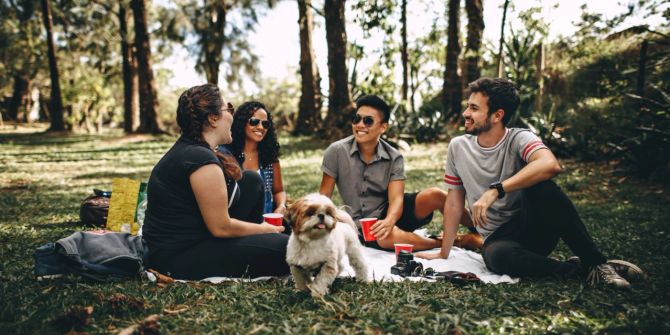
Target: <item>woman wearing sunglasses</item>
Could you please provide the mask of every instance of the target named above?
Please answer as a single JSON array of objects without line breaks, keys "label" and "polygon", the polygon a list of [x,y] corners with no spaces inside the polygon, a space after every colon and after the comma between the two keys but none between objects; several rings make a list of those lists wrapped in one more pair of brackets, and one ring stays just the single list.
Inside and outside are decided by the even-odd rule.
[{"label": "woman wearing sunglasses", "polygon": [[178,279],[199,279],[216,276],[237,277],[281,276],[290,273],[285,258],[288,237],[282,233],[285,229],[262,222],[260,208],[254,210],[254,204],[262,204],[261,181],[258,174],[248,171],[242,172],[234,157],[216,151],[217,146],[232,142],[231,130],[233,107],[224,101],[216,85],[207,84],[188,89],[180,95],[177,111],[177,122],[181,129],[181,135],[177,141],[155,166],[148,181],[148,206],[142,233],[149,249],[149,266],[162,273]]},{"label": "woman wearing sunglasses", "polygon": [[264,104],[254,101],[244,102],[236,111],[232,127],[233,142],[225,147],[234,155],[245,170],[257,171],[263,180],[265,199],[263,213],[273,212],[285,214],[286,208],[286,194],[284,190],[279,159],[279,152],[280,148],[270,112]]}]

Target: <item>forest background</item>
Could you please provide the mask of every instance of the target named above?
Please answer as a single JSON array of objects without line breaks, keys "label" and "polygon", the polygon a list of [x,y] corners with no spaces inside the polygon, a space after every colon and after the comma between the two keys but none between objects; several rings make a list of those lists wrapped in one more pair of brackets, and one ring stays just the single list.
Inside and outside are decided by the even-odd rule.
[{"label": "forest background", "polygon": [[[518,82],[522,97],[521,109],[510,125],[531,128],[560,156],[589,160],[604,159],[620,162],[623,170],[657,178],[670,172],[670,67],[669,4],[659,0],[618,1],[607,16],[582,5],[568,36],[552,31],[552,11],[560,14],[560,2],[500,0],[494,5],[477,0],[421,1],[395,0],[355,1],[292,1],[254,0],[152,1],[138,0],[111,2],[96,0],[0,0],[0,112],[4,123],[50,122],[50,131],[97,133],[110,128],[121,128],[128,133],[179,133],[174,121],[177,97],[186,87],[179,86],[199,79],[219,85],[227,98],[237,104],[250,99],[264,101],[275,115],[278,126],[288,134],[336,138],[346,134],[354,99],[365,93],[379,94],[395,108],[388,138],[395,142],[433,142],[461,134],[460,114],[467,99],[466,84],[481,76],[501,76]],[[283,79],[261,72],[259,57],[271,65],[273,54],[258,54],[266,40],[251,36],[276,9],[285,12],[288,5],[298,9],[297,26],[299,45],[285,45],[301,50],[292,65],[285,66]],[[485,29],[497,31],[498,40],[483,39]],[[314,30],[325,30],[325,44],[315,38]],[[328,51],[318,58],[314,47]],[[184,68],[194,69],[197,75],[182,73]],[[355,39],[348,38],[347,30],[355,30]],[[280,46],[273,53],[285,54]]]}]

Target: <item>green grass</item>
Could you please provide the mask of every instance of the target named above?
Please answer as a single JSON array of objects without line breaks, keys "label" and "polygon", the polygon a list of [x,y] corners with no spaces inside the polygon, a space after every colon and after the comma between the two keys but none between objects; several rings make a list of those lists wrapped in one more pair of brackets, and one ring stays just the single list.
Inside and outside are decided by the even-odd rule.
[{"label": "green grass", "polygon": [[[82,324],[78,330],[93,333],[114,333],[153,314],[160,315],[160,332],[165,333],[247,333],[264,334],[287,333],[392,333],[433,334],[456,333],[670,333],[669,254],[670,214],[669,187],[614,174],[615,165],[563,161],[565,172],[557,179],[574,201],[596,241],[607,255],[636,262],[650,274],[650,280],[635,286],[631,292],[620,292],[605,288],[591,288],[576,280],[527,279],[516,285],[489,285],[461,288],[448,283],[373,283],[364,285],[348,280],[337,280],[330,295],[323,301],[315,301],[308,295],[294,292],[288,280],[274,280],[261,283],[175,284],[162,288],[140,279],[117,283],[94,283],[75,276],[41,283],[34,280],[32,254],[36,247],[85,228],[77,223],[79,202],[94,188],[109,189],[113,177],[148,178],[152,167],[175,140],[170,137],[121,136],[120,132],[101,135],[52,135],[41,133],[37,129],[0,130],[0,334],[65,333],[72,322],[60,329],[53,321],[77,306],[94,308],[88,324]],[[327,142],[303,138],[283,138],[282,168],[289,197],[294,198],[319,189],[321,156]],[[416,146],[406,153],[407,191],[441,184],[446,143]],[[109,300],[118,292],[145,304],[113,303]],[[553,256],[561,259],[570,255],[562,243]],[[437,214],[430,228],[437,231],[441,217]]]}]

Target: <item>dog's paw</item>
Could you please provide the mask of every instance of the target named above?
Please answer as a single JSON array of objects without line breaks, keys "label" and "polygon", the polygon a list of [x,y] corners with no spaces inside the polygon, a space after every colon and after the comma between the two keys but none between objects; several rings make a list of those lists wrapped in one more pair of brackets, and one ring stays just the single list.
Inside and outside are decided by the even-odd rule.
[{"label": "dog's paw", "polygon": [[309,289],[311,292],[312,297],[317,298],[321,298],[328,294],[328,287],[322,287],[318,285],[310,284],[312,285],[308,285]]},{"label": "dog's paw", "polygon": [[295,291],[302,292],[308,292],[311,290],[308,287],[303,285],[303,286],[296,285],[295,287]]},{"label": "dog's paw", "polygon": [[356,280],[363,283],[369,283],[371,281],[368,277],[367,274],[365,275],[356,276]]}]

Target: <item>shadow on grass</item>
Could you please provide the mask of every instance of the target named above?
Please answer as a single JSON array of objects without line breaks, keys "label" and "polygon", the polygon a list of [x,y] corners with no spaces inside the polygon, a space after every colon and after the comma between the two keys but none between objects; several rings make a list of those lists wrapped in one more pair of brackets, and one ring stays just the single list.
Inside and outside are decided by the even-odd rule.
[{"label": "shadow on grass", "polygon": [[11,142],[17,145],[29,145],[33,146],[48,145],[64,145],[85,142],[100,138],[100,135],[76,134],[59,133],[39,132],[34,133],[16,134],[0,134],[0,143],[4,143]]},{"label": "shadow on grass", "polygon": [[118,178],[141,179],[147,179],[141,177],[150,175],[150,170],[145,171],[139,172],[138,171],[134,172],[129,172],[125,173],[119,172],[98,172],[80,175],[73,178],[77,180],[90,179],[109,179]]},{"label": "shadow on grass", "polygon": [[99,228],[103,227],[98,227],[86,225],[79,221],[63,221],[65,222],[60,222],[38,223],[30,223],[28,226],[32,228],[39,229],[44,229],[65,228],[84,228],[88,229]]}]

